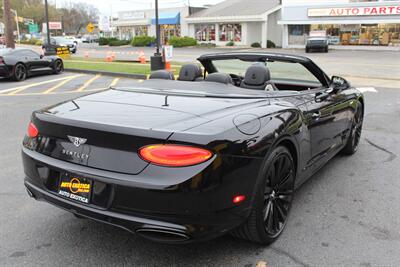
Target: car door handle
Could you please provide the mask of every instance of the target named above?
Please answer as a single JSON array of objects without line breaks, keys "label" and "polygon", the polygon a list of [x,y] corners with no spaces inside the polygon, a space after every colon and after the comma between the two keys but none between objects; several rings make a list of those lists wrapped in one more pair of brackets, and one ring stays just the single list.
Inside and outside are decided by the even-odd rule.
[{"label": "car door handle", "polygon": [[315,119],[319,119],[321,116],[321,112],[317,111],[319,112],[315,112],[312,114],[312,118]]}]

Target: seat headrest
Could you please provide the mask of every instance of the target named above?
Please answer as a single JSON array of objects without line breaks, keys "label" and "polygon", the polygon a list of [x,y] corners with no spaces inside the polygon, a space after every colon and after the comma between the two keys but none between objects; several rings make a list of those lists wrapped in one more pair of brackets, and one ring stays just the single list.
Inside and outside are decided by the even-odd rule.
[{"label": "seat headrest", "polygon": [[266,81],[270,80],[270,73],[268,69],[264,66],[257,64],[249,67],[246,71],[244,79],[244,83],[248,85],[258,86],[260,85],[264,85]]},{"label": "seat headrest", "polygon": [[186,64],[182,66],[179,73],[178,80],[183,81],[194,81],[198,78],[201,78],[202,76],[202,71],[200,67],[198,65],[194,64]]},{"label": "seat headrest", "polygon": [[156,70],[158,71],[154,71],[150,74],[149,79],[160,79],[171,80],[175,80],[174,74],[166,70]]},{"label": "seat headrest", "polygon": [[222,83],[227,84],[233,84],[233,81],[230,75],[229,74],[216,72],[217,73],[211,73],[206,76],[205,81],[214,82]]}]

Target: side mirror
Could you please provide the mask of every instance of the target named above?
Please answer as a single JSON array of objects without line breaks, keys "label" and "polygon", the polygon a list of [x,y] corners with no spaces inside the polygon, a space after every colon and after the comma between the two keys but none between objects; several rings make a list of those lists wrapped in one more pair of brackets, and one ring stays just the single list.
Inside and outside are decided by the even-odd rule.
[{"label": "side mirror", "polygon": [[332,93],[337,93],[338,91],[347,89],[350,87],[350,83],[345,79],[341,77],[337,76],[332,76],[331,80],[331,84],[330,88],[332,89]]}]

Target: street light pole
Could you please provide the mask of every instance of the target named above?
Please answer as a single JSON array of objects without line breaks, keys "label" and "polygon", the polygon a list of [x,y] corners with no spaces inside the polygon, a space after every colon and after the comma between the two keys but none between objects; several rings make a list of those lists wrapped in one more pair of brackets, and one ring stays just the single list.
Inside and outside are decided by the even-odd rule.
[{"label": "street light pole", "polygon": [[15,14],[15,18],[17,31],[17,38],[19,45],[20,43],[20,36],[19,21],[18,14],[16,10],[11,9],[11,11]]},{"label": "street light pole", "polygon": [[160,44],[160,31],[159,22],[158,5],[158,0],[155,0],[155,17],[156,35],[156,54],[154,55],[160,55],[160,48],[159,50]]},{"label": "street light pole", "polygon": [[48,46],[50,43],[50,38],[49,21],[48,2],[49,1],[45,0],[45,14],[46,26],[47,42]]},{"label": "street light pole", "polygon": [[151,70],[153,71],[157,70],[164,69],[164,64],[162,56],[160,52],[160,34],[159,19],[158,4],[158,0],[155,0],[155,17],[156,37],[156,51],[152,57],[150,59]]}]

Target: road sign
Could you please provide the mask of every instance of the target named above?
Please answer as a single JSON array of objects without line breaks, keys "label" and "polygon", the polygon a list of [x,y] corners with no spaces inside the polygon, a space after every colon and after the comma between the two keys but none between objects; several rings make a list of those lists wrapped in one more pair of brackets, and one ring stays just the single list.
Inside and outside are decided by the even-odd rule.
[{"label": "road sign", "polygon": [[89,23],[86,28],[89,33],[92,33],[94,30],[95,26],[91,23]]},{"label": "road sign", "polygon": [[23,21],[24,19],[24,23],[25,25],[34,24],[34,20],[32,19],[24,18]]},{"label": "road sign", "polygon": [[[49,29],[52,30],[62,30],[62,23],[60,22],[49,22]],[[42,26],[42,32],[44,33],[48,32],[47,31],[46,23],[43,23]]]},{"label": "road sign", "polygon": [[169,62],[172,61],[173,55],[173,46],[167,45],[165,46],[163,46],[163,54],[164,60],[165,62]]},{"label": "road sign", "polygon": [[29,31],[29,33],[38,33],[39,31],[39,25],[37,24],[30,24],[28,25]]}]

